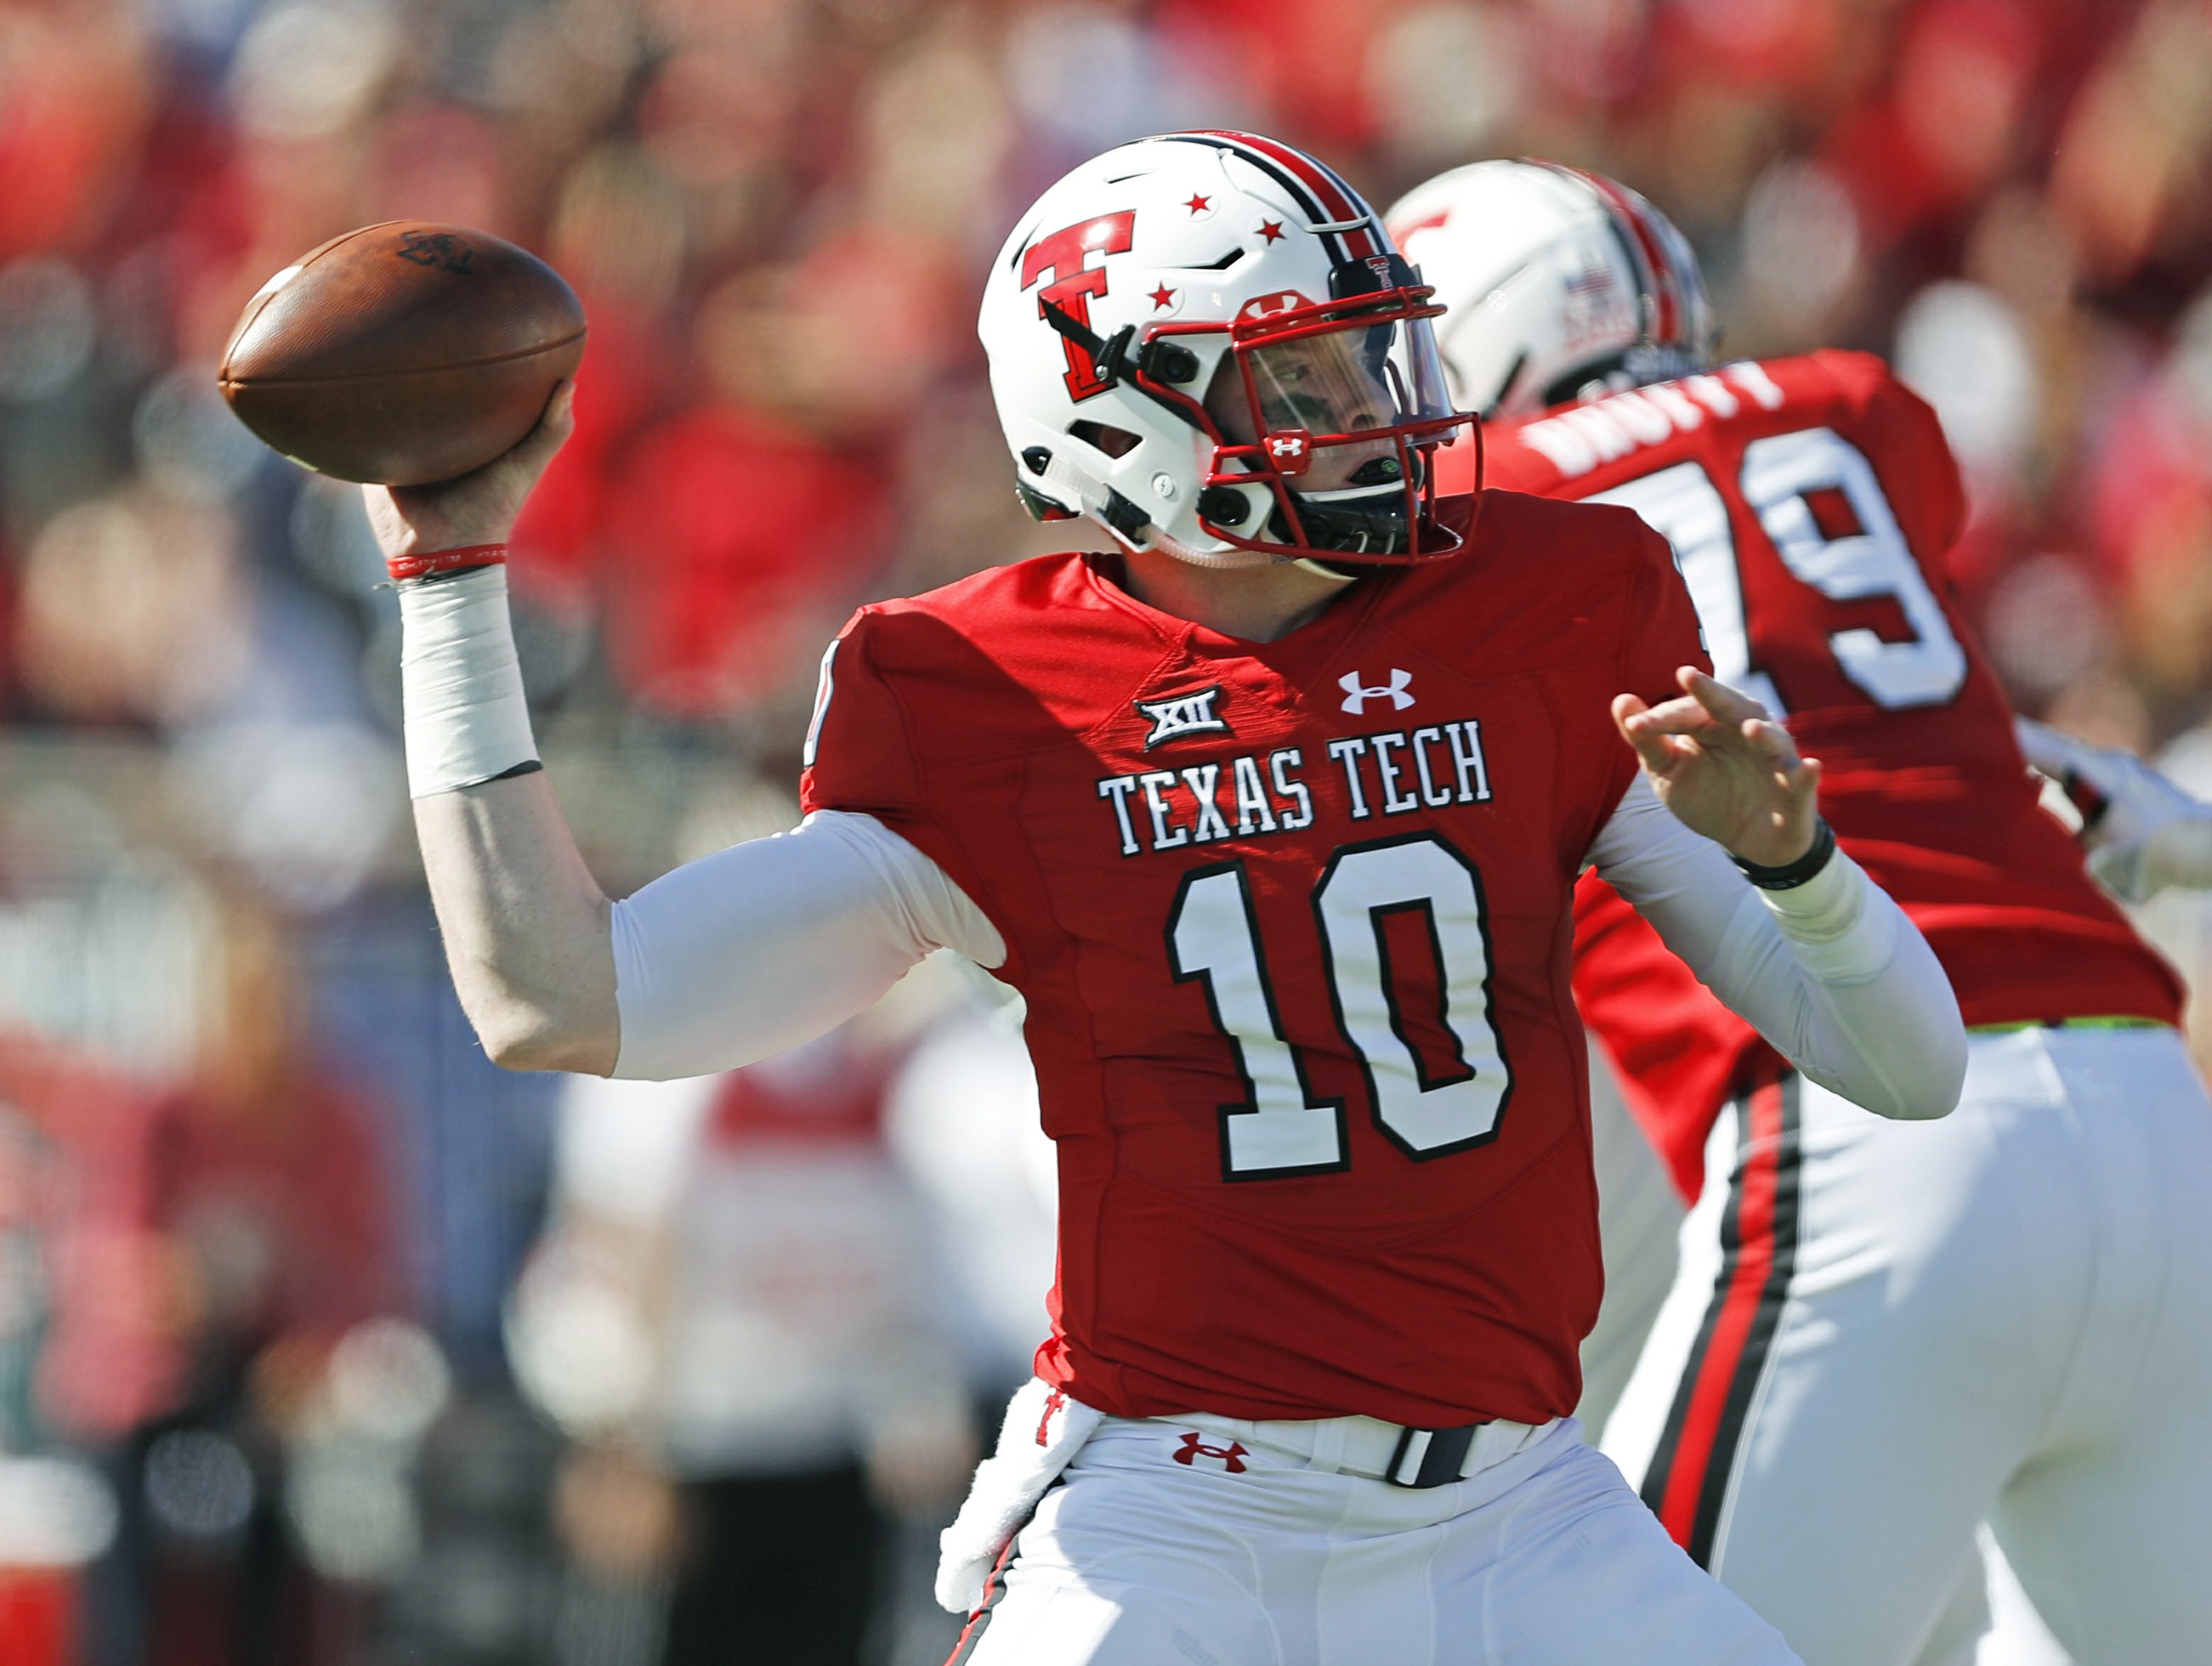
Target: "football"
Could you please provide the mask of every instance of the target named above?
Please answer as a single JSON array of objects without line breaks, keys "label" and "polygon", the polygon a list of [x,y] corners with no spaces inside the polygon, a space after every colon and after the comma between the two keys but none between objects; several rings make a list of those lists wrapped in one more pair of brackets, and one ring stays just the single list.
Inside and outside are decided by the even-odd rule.
[{"label": "football", "polygon": [[266,444],[311,470],[343,480],[404,486],[447,480],[488,463],[523,439],[538,422],[556,384],[576,370],[585,348],[586,322],[579,298],[552,267],[509,242],[471,229],[398,220],[354,230],[322,245],[271,277],[247,304],[223,354],[218,383],[234,413]]}]

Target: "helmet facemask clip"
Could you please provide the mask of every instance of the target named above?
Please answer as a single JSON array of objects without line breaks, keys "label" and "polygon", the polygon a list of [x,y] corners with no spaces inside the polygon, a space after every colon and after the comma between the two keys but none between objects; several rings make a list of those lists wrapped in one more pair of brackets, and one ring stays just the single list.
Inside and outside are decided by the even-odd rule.
[{"label": "helmet facemask clip", "polygon": [[1188,405],[1147,382],[1187,382],[1196,378],[1200,362],[1188,348],[1154,336],[1139,346],[1133,362],[1129,349],[1137,335],[1137,325],[1127,324],[1109,337],[1102,337],[1055,304],[1041,302],[1042,315],[1052,328],[1089,354],[1102,389],[1127,384],[1194,427],[1205,427]]}]

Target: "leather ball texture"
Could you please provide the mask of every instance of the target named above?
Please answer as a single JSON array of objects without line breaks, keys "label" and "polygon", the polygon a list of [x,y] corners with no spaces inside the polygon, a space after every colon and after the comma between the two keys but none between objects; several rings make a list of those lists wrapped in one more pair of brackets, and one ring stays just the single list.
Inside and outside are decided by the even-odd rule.
[{"label": "leather ball texture", "polygon": [[417,221],[392,221],[355,230],[325,243],[272,277],[247,304],[222,359],[218,383],[233,411],[259,439],[308,469],[345,481],[405,486],[441,482],[480,468],[509,450],[536,427],[558,381],[575,373],[583,354],[586,324],[578,297],[552,267],[513,244],[477,231]]}]

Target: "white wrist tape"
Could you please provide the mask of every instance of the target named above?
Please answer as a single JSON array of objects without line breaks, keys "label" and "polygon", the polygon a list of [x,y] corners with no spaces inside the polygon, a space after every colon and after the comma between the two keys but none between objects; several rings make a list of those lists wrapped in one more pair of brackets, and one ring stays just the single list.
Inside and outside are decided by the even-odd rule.
[{"label": "white wrist tape", "polygon": [[511,626],[505,567],[494,564],[447,579],[400,585],[404,733],[410,797],[416,799],[484,782],[538,760]]},{"label": "white wrist tape", "polygon": [[1790,889],[1758,891],[1805,970],[1824,984],[1850,984],[1869,981],[1887,967],[1894,951],[1900,914],[1894,903],[1873,885],[1858,864],[1839,848],[1814,877]]}]

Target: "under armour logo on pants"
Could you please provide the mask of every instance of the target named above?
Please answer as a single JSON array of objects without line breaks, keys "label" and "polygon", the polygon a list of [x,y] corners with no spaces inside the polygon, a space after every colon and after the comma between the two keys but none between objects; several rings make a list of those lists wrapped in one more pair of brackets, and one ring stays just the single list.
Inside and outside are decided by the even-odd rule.
[{"label": "under armour logo on pants", "polygon": [[1218,1461],[1226,1474],[1244,1474],[1247,1466],[1241,1461],[1249,1451],[1233,1439],[1225,1446],[1204,1445],[1201,1434],[1194,1431],[1182,1435],[1180,1446],[1172,1455],[1176,1463],[1193,1467],[1201,1457]]}]

